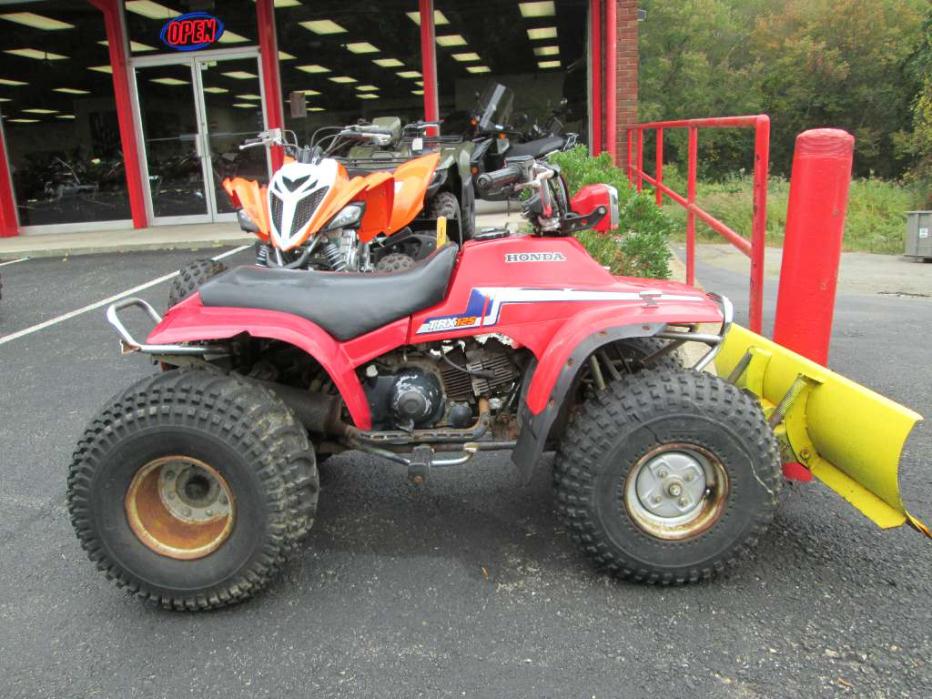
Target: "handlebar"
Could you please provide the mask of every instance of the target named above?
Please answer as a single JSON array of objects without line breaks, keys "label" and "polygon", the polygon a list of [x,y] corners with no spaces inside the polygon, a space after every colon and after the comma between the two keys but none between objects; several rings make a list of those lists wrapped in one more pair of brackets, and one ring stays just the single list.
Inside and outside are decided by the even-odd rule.
[{"label": "handlebar", "polygon": [[499,170],[481,174],[477,177],[476,184],[481,193],[486,194],[512,186],[519,183],[527,181],[528,171],[522,164],[516,163],[512,163]]}]

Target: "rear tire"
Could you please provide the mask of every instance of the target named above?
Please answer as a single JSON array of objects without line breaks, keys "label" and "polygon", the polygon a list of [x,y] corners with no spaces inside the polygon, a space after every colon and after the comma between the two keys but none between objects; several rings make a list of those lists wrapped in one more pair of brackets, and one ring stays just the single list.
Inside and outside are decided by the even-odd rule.
[{"label": "rear tire", "polygon": [[106,577],[139,598],[168,609],[196,611],[216,608],[244,601],[266,587],[312,525],[320,486],[313,452],[304,429],[283,402],[267,390],[241,377],[200,370],[175,370],[144,379],[113,399],[92,421],[78,444],[68,478],[68,504],[71,520],[83,548]]},{"label": "rear tire", "polygon": [[435,219],[443,216],[449,220],[456,220],[463,241],[471,239],[474,232],[474,223],[473,212],[464,211],[455,195],[448,191],[441,191],[430,200],[430,217]]},{"label": "rear tire", "polygon": [[168,308],[173,307],[198,290],[203,283],[227,270],[227,266],[220,262],[210,259],[198,259],[180,269],[178,275],[173,279],[169,290],[168,303]]},{"label": "rear tire", "polygon": [[644,371],[623,377],[586,401],[569,425],[554,465],[557,509],[575,543],[600,567],[620,578],[648,583],[681,584],[709,579],[749,556],[751,550],[771,521],[782,481],[776,440],[757,403],[738,389],[715,376],[696,372]]},{"label": "rear tire", "polygon": [[376,265],[376,272],[383,273],[392,273],[406,271],[414,266],[415,260],[409,255],[402,253],[390,253],[381,259]]}]

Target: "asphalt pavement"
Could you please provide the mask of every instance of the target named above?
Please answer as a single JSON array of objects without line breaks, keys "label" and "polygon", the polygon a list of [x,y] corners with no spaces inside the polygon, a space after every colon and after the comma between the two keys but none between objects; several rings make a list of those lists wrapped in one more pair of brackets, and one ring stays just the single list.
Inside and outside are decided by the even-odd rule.
[{"label": "asphalt pavement", "polygon": [[[107,582],[87,560],[72,532],[65,506],[65,478],[73,447],[90,417],[111,395],[154,369],[142,357],[121,357],[101,308],[57,319],[171,272],[193,256],[187,252],[32,259],[0,268],[4,284],[0,310],[0,691],[3,697],[473,696],[614,697],[932,696],[932,545],[910,529],[881,532],[827,489],[815,483],[784,488],[779,514],[753,560],[724,580],[670,590],[616,582],[592,570],[555,518],[548,461],[529,488],[521,485],[506,455],[485,455],[466,466],[435,472],[422,492],[409,491],[401,467],[358,453],[337,456],[326,465],[316,527],[280,579],[257,599],[227,610],[195,616],[147,608]],[[838,300],[830,366],[926,415],[932,414],[932,298],[844,292]],[[932,523],[932,432],[924,422],[906,444],[902,489],[913,513]],[[737,271],[701,262],[696,267],[705,288],[731,295],[742,313],[747,285]],[[138,294],[163,307],[168,284],[162,281]],[[45,323],[45,327],[4,341],[9,336]]]}]

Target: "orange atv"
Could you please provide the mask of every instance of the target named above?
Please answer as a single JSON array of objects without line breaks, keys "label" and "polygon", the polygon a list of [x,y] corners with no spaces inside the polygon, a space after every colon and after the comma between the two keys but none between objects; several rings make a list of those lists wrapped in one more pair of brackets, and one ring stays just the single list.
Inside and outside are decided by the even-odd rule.
[{"label": "orange atv", "polygon": [[[369,171],[353,176],[332,154],[354,142],[387,145],[394,139],[390,129],[363,123],[342,128],[325,150],[319,146],[299,146],[292,131],[290,141],[279,128],[266,131],[240,145],[241,149],[273,145],[285,148],[286,164],[274,174],[268,186],[241,177],[225,178],[222,183],[236,209],[240,228],[257,235],[257,263],[261,266],[332,271],[401,271],[432,252],[445,240],[445,224],[431,219],[416,219],[423,210],[441,154],[432,152],[400,164],[391,171]],[[169,306],[177,304],[209,278],[225,270],[222,264],[211,260],[198,260],[181,269],[170,290]]]}]

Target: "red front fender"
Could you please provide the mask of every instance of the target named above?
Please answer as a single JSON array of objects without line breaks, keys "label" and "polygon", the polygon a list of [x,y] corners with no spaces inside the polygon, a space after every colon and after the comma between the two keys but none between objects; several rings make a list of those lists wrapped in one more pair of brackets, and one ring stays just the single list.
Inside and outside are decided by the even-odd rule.
[{"label": "red front fender", "polygon": [[244,334],[257,338],[278,340],[298,347],[316,360],[328,374],[339,392],[355,425],[361,429],[371,429],[371,415],[365,393],[355,372],[356,367],[384,351],[404,343],[407,327],[407,318],[345,343],[340,343],[317,325],[301,317],[277,311],[222,307],[206,307],[201,304],[199,295],[195,294],[170,310],[159,325],[152,330],[147,339],[148,344],[174,344],[190,342],[225,340]]},{"label": "red front fender", "polygon": [[571,358],[583,347],[591,344],[593,349],[621,337],[651,336],[670,323],[697,324],[722,322],[722,314],[715,302],[691,288],[678,284],[659,282],[656,288],[661,294],[651,306],[640,300],[636,304],[614,305],[607,307],[594,307],[575,315],[562,326],[540,356],[527,395],[527,404],[532,414],[539,414],[546,406],[562,373],[566,370]]}]

